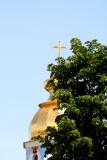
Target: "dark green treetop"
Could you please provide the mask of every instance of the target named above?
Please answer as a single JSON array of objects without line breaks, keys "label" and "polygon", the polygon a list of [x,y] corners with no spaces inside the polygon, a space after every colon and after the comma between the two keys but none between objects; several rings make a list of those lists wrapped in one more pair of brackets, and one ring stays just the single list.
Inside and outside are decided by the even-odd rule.
[{"label": "dark green treetop", "polygon": [[[60,57],[56,59],[57,64],[48,64],[48,71],[50,71],[50,80],[47,85],[51,86],[54,90],[53,99],[57,99],[58,103],[58,109],[64,110],[63,114],[57,116],[56,121],[58,128],[47,127],[47,135],[44,140],[43,145],[46,149],[46,155],[51,155],[48,160],[101,160],[107,160],[107,121],[106,123],[107,117],[107,46],[101,44],[97,42],[97,40],[88,41],[83,45],[81,41],[77,38],[73,38],[70,42],[71,42],[71,51],[74,54],[66,59]],[[55,80],[58,80],[56,85]]]}]

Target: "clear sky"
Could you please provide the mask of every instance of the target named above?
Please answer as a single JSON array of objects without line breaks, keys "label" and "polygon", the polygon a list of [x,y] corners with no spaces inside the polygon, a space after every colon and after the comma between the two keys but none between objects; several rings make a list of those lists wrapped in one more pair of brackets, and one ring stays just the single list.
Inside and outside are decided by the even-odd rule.
[{"label": "clear sky", "polygon": [[[38,108],[38,104],[47,100],[48,94],[43,88],[43,82],[49,77],[49,73],[47,71],[47,65],[52,62],[54,62],[54,60],[57,56],[57,51],[56,51],[50,47],[54,45],[60,40],[61,40],[63,44],[69,46],[69,42],[71,38],[76,37],[80,38],[84,42],[88,40],[96,39],[100,42],[106,45],[107,43],[107,0],[0,0],[0,160],[13,160],[11,159],[19,160],[25,160],[25,151],[23,148],[23,142],[28,140],[28,132],[29,124],[34,114]],[[69,50],[64,50],[61,54],[65,57],[69,56],[71,54]]]}]

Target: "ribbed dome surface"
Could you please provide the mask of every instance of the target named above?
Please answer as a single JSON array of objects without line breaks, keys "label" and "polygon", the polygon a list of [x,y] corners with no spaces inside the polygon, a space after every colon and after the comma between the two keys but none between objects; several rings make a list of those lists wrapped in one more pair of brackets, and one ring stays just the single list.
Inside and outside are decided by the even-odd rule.
[{"label": "ribbed dome surface", "polygon": [[39,136],[39,135],[43,137],[44,135],[45,137],[45,130],[47,127],[48,126],[54,126],[56,127],[55,119],[58,113],[56,112],[58,111],[53,109],[56,108],[57,108],[57,101],[55,100],[51,100],[53,101],[48,101],[40,104],[40,106],[39,104],[40,108],[36,114],[34,116],[31,122],[30,127],[30,138],[34,137],[35,136]]}]

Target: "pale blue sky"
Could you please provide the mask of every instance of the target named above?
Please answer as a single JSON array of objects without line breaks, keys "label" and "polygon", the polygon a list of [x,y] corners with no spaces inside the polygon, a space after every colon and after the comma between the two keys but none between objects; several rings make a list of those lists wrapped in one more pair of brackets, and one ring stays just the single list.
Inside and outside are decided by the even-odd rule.
[{"label": "pale blue sky", "polygon": [[[38,104],[48,99],[48,93],[43,89],[43,82],[48,78],[49,74],[47,71],[47,67],[48,63],[54,62],[54,60],[57,56],[57,52],[50,47],[56,44],[58,40],[61,40],[65,45],[69,46],[69,42],[72,37],[78,37],[84,42],[88,40],[97,39],[106,45],[107,43],[107,0],[43,0],[0,0],[0,159],[7,160],[13,160],[11,159],[20,160],[25,160],[25,151],[23,148],[23,142],[28,140],[28,132],[29,124],[34,114],[38,108]],[[70,55],[70,51],[62,51],[62,56],[66,57]]]}]

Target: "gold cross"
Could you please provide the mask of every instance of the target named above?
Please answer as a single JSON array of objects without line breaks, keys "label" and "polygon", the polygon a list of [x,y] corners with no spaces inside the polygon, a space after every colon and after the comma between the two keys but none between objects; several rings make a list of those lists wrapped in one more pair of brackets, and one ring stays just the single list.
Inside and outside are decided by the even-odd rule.
[{"label": "gold cross", "polygon": [[57,48],[58,50],[58,57],[60,57],[60,53],[61,49],[66,48],[68,47],[66,47],[62,45],[61,46],[61,41],[59,41],[59,44],[54,46],[53,47],[53,48]]}]

